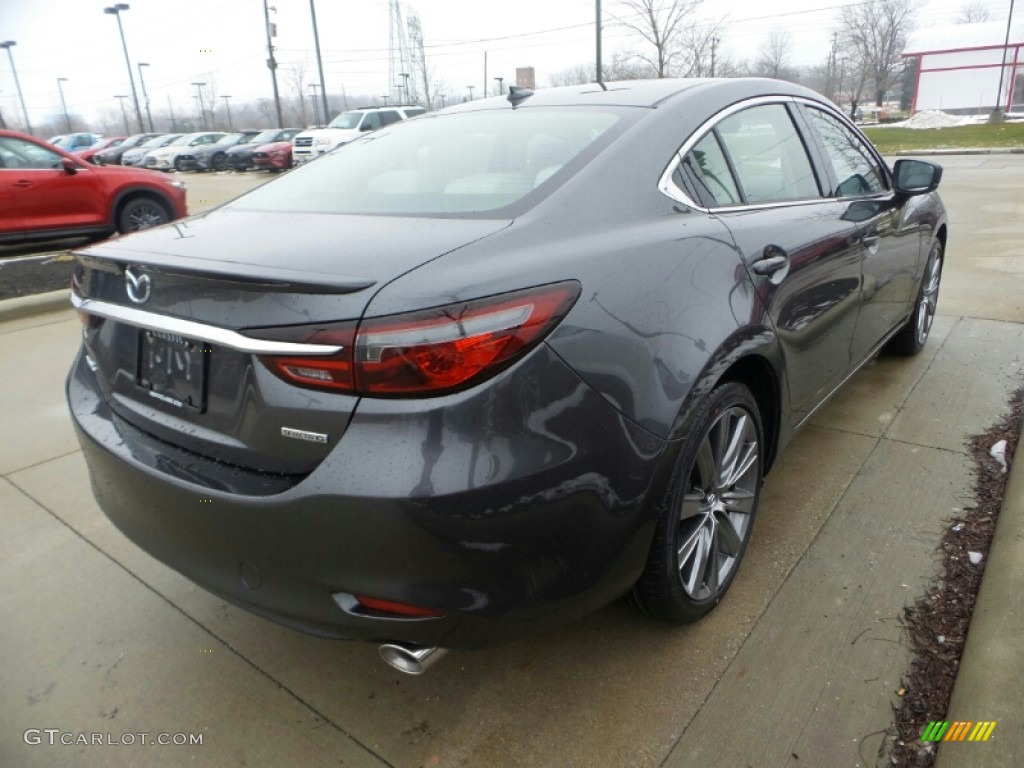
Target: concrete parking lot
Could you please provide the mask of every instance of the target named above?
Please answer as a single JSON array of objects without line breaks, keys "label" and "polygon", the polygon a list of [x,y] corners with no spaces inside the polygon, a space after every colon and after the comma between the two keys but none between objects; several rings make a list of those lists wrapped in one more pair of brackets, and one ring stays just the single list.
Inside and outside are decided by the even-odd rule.
[{"label": "concrete parking lot", "polygon": [[[926,351],[916,359],[878,358],[857,375],[792,443],[767,480],[750,550],[729,596],[704,622],[672,630],[643,619],[618,602],[560,632],[485,651],[452,653],[421,678],[406,677],[380,663],[375,646],[310,638],[264,621],[219,601],[141,552],[116,531],[96,507],[63,400],[62,382],[77,346],[80,326],[70,310],[0,323],[0,395],[5,403],[0,451],[0,581],[0,649],[0,766],[158,766],[532,766],[883,766],[884,736],[908,658],[898,619],[935,572],[933,552],[948,516],[970,504],[971,464],[962,440],[992,424],[1021,380],[1024,345],[1024,156],[996,155],[943,157],[946,173],[941,190],[950,212],[951,234],[936,326]],[[975,714],[1021,733],[1024,712]],[[202,184],[220,191],[233,176],[188,176],[193,195]],[[163,733],[170,742],[202,738],[202,744],[149,745]]]}]

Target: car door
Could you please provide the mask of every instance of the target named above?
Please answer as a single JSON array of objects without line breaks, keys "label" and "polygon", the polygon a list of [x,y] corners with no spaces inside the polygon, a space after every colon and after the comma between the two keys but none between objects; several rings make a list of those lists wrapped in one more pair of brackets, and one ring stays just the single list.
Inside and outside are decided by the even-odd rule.
[{"label": "car door", "polygon": [[910,308],[921,251],[921,241],[917,227],[904,224],[904,200],[895,194],[885,164],[866,140],[839,115],[819,105],[801,104],[800,109],[826,162],[830,188],[826,195],[847,208],[843,216],[855,227],[854,238],[863,248],[861,307],[851,349],[854,362],[861,361],[873,353],[880,342],[904,321]]},{"label": "car door", "polygon": [[0,141],[13,160],[4,165],[17,163],[20,167],[3,169],[6,187],[10,195],[10,211],[12,220],[17,220],[20,231],[61,230],[101,226],[105,224],[107,215],[105,197],[97,192],[95,170],[79,165],[75,173],[69,173],[62,165],[65,156],[34,142],[15,137],[2,137]]},{"label": "car door", "polygon": [[719,115],[683,148],[682,173],[700,203],[721,220],[730,231],[778,337],[786,362],[790,404],[794,424],[804,419],[843,379],[851,367],[851,340],[856,327],[861,287],[861,248],[854,238],[854,225],[843,217],[847,206],[823,196],[820,163],[815,164],[797,124],[792,100],[769,98],[737,104]]}]

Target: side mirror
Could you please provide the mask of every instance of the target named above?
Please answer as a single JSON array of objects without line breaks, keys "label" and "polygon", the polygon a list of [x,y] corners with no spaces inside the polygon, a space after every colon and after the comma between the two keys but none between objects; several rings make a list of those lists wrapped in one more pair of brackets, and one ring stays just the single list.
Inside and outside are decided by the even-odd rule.
[{"label": "side mirror", "polygon": [[75,175],[78,171],[78,167],[74,160],[64,157],[61,161],[61,165],[64,171],[69,175]]},{"label": "side mirror", "polygon": [[894,166],[894,177],[896,192],[907,195],[917,195],[924,194],[934,191],[938,186],[942,177],[943,170],[941,166],[919,160],[909,159],[899,159]]}]

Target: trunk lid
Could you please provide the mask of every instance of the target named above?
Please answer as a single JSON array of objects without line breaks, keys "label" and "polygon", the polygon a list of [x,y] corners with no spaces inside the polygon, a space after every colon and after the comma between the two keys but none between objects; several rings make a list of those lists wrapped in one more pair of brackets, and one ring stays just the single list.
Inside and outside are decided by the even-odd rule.
[{"label": "trunk lid", "polygon": [[86,324],[85,350],[103,396],[117,415],[154,436],[205,457],[239,466],[286,474],[305,474],[312,470],[340,438],[359,399],[350,395],[299,388],[272,374],[234,332],[257,328],[332,323],[359,319],[373,295],[387,283],[425,263],[504,228],[508,221],[417,219],[223,210],[109,241],[76,253],[75,301],[94,318]]}]

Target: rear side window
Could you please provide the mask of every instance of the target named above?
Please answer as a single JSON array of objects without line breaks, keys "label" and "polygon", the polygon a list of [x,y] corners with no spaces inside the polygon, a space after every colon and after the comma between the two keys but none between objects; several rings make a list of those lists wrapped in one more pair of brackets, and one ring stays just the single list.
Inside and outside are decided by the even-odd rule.
[{"label": "rear side window", "polygon": [[395,111],[383,111],[379,113],[380,123],[381,127],[397,122],[401,119],[401,115]]},{"label": "rear side window", "polygon": [[837,178],[837,185],[832,194],[836,197],[851,197],[881,193],[887,189],[885,176],[872,152],[855,133],[835,117],[815,108],[807,108],[811,125],[819,136],[826,154],[830,159]]},{"label": "rear side window", "polygon": [[808,154],[785,106],[780,103],[749,108],[733,114],[719,122],[715,129],[731,160],[746,203],[776,202],[813,199],[821,196]]},{"label": "rear side window", "polygon": [[719,207],[742,204],[741,197],[725,156],[714,132],[707,134],[686,156],[676,172],[682,176],[676,180],[682,188],[695,190],[699,203],[706,207]]}]

